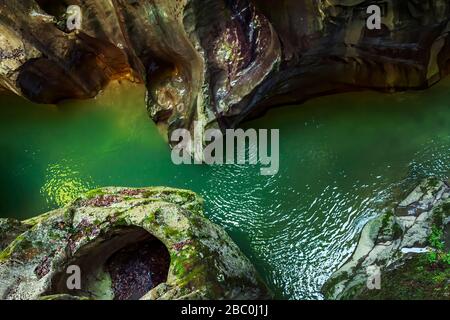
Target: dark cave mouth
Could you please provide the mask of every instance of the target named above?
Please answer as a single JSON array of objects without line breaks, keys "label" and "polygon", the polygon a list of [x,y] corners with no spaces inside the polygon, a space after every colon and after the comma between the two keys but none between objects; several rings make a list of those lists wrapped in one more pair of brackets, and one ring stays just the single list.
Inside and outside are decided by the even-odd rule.
[{"label": "dark cave mouth", "polygon": [[110,275],[112,282],[112,287],[115,300],[136,300],[142,297],[153,288],[167,280],[167,277],[170,258],[166,247],[158,240],[146,240],[140,242],[131,244],[114,253],[106,262],[106,267]]},{"label": "dark cave mouth", "polygon": [[46,13],[56,17],[59,17],[63,16],[69,4],[65,1],[57,0],[36,0],[36,2],[42,10],[46,12]]},{"label": "dark cave mouth", "polygon": [[72,290],[68,288],[68,281],[72,275],[66,273],[66,268],[53,278],[51,290],[45,294],[51,295],[60,294],[67,294],[101,300],[137,300],[141,298],[151,290],[160,284],[166,282],[170,264],[170,257],[167,247],[158,239],[142,228],[134,227],[126,227],[111,231],[82,248],[77,252],[76,256],[67,266],[79,266],[81,274],[80,281],[81,288]]}]

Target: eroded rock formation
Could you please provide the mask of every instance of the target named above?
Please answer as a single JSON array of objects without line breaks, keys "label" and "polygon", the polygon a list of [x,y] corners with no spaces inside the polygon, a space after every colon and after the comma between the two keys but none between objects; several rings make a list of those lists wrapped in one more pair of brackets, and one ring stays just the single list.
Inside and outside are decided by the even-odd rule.
[{"label": "eroded rock formation", "polygon": [[[369,88],[384,91],[427,88],[449,72],[450,44],[449,30],[450,4],[445,0],[279,0],[148,0],[144,1],[40,0],[7,1],[1,0],[0,8],[0,85],[37,102],[53,103],[63,99],[92,97],[112,79],[125,77],[146,82],[148,90],[147,103],[150,116],[169,133],[178,128],[194,129],[194,120],[200,124],[200,128],[215,127],[226,128],[235,126],[245,119],[261,114],[269,107],[303,101],[318,95]],[[69,5],[79,5],[84,13],[81,31],[69,33],[64,27],[64,10]],[[371,4],[378,4],[383,10],[382,30],[367,30],[366,25],[366,9]]]},{"label": "eroded rock formation", "polygon": [[[0,218],[0,299],[114,299],[123,300],[142,299],[146,300],[163,299],[262,299],[271,297],[249,261],[227,235],[225,231],[205,218],[202,212],[202,201],[194,192],[164,188],[127,189],[123,188],[106,188],[90,192],[66,207],[23,222]],[[73,272],[71,266],[79,266],[81,288],[68,287],[67,283]]]},{"label": "eroded rock formation", "polygon": [[338,270],[331,277],[325,284],[322,290],[327,299],[378,299],[382,300],[413,299],[450,299],[450,187],[448,182],[438,180],[433,177],[425,180],[394,208],[387,211],[367,224],[362,231],[358,245],[350,259]]}]

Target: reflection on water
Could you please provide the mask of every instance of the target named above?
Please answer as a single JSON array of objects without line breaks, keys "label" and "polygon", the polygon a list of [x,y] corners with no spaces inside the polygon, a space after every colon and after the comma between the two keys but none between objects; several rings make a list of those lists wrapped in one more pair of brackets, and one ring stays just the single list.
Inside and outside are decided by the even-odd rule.
[{"label": "reflection on water", "polygon": [[70,163],[71,161],[64,158],[61,163],[51,164],[47,167],[46,180],[45,184],[42,186],[41,191],[42,197],[45,198],[46,202],[49,206],[55,206],[53,205],[63,206],[78,198],[81,194],[90,190],[94,187],[94,183],[88,177],[81,178],[80,172],[76,169],[76,165]]},{"label": "reflection on water", "polygon": [[57,108],[50,106],[37,106],[12,97],[0,97],[1,126],[0,145],[2,152],[0,163],[0,216],[29,217],[69,202],[85,190],[101,186],[144,186],[161,185],[192,189],[205,197],[206,213],[211,219],[224,227],[252,261],[279,298],[320,298],[319,289],[326,279],[352,251],[362,226],[382,209],[386,201],[403,192],[425,176],[435,175],[448,179],[450,172],[450,109],[447,102],[450,97],[450,80],[427,91],[386,95],[371,93],[354,93],[316,99],[300,106],[274,109],[265,117],[244,125],[249,128],[280,129],[280,172],[274,176],[260,176],[260,166],[231,165],[213,166],[176,166],[171,163],[168,147],[145,112],[143,87],[129,86],[124,90],[111,89],[97,100],[67,103]]}]

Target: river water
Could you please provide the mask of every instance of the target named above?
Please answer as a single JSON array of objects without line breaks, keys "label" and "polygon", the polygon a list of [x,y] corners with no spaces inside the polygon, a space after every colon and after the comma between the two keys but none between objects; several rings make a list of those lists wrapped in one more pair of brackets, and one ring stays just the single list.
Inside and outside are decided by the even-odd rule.
[{"label": "river water", "polygon": [[450,79],[426,91],[391,94],[368,92],[343,94],[319,98],[300,105],[273,109],[260,119],[243,124],[244,128],[280,129],[280,170],[276,176],[260,176],[260,166],[242,165],[202,166],[172,164],[168,147],[145,111],[143,87],[135,85],[113,86],[95,100],[63,103],[59,107],[36,105],[10,95],[0,96],[0,217],[28,218],[65,204],[83,192],[101,186],[168,186],[195,190],[204,197],[207,216],[225,229],[252,261],[278,298],[297,299],[320,299],[320,287],[330,274],[351,254],[363,225],[381,211],[385,204],[427,176],[450,177]]}]

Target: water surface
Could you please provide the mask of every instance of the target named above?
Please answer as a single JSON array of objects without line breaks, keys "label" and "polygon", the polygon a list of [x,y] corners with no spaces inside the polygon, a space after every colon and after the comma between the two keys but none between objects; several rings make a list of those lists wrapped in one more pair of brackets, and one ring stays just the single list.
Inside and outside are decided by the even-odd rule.
[{"label": "water surface", "polygon": [[426,176],[450,177],[450,79],[426,91],[386,95],[372,92],[344,94],[319,98],[301,105],[273,109],[265,117],[245,124],[245,128],[280,128],[280,172],[274,176],[261,176],[259,166],[176,166],[171,163],[169,150],[164,140],[146,114],[144,103],[144,89],[138,86],[114,87],[95,100],[64,103],[60,107],[36,105],[13,96],[0,96],[0,217],[27,218],[67,203],[86,190],[102,186],[129,186],[133,187],[161,185],[191,189],[201,194],[206,200],[206,214],[214,221],[223,226],[255,264],[278,298],[300,299],[320,298],[319,289],[328,276],[351,254],[362,226],[379,212],[387,200]]}]

